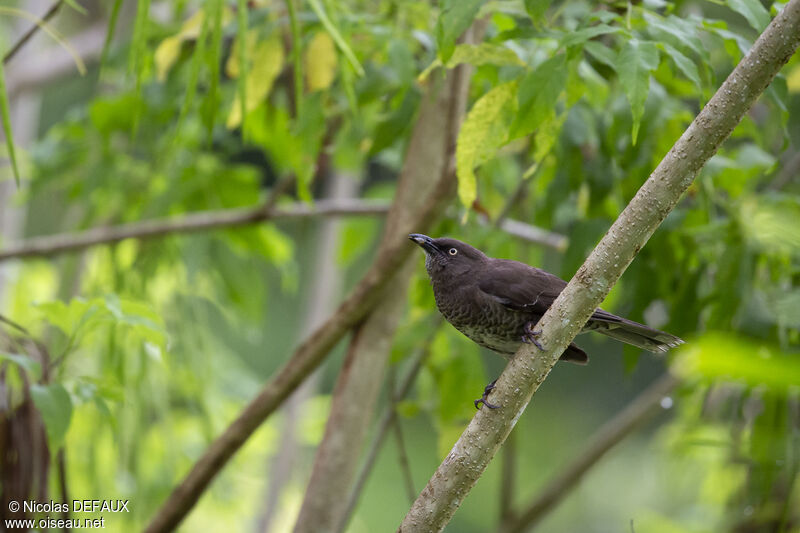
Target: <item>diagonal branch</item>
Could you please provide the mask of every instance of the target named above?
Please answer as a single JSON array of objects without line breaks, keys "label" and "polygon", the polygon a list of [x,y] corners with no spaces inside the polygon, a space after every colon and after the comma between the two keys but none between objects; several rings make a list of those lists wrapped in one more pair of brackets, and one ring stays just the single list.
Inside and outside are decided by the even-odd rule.
[{"label": "diagonal branch", "polygon": [[702,167],[712,156],[800,44],[800,0],[792,0],[784,7],[657,167],[537,325],[544,350],[540,351],[528,345],[521,347],[498,380],[492,401],[501,405],[501,409],[479,411],[432,477],[404,519],[399,529],[402,533],[442,530],[486,468],[489,462],[506,438],[539,386],[547,376],[566,347],[579,332],[594,310],[602,301],[641,248],[677,203]]},{"label": "diagonal branch", "polygon": [[23,34],[15,43],[3,57],[3,64],[8,63],[41,27],[51,19],[60,9],[65,2],[65,0],[58,0],[53,3],[46,13]]},{"label": "diagonal branch", "polygon": [[500,528],[500,533],[520,533],[535,526],[548,512],[553,510],[586,473],[593,466],[610,450],[644,423],[662,410],[661,401],[677,387],[679,382],[675,377],[668,373],[654,382],[621,411],[598,430],[593,436],[582,452],[555,477],[545,487],[524,509]]}]

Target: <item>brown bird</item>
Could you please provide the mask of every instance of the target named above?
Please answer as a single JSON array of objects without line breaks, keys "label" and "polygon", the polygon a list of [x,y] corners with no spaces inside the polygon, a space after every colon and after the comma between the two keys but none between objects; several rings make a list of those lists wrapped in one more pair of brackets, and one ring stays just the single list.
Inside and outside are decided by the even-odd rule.
[{"label": "brown bird", "polygon": [[[512,356],[523,343],[531,343],[542,349],[536,338],[541,333],[533,328],[567,284],[564,280],[543,270],[516,261],[489,257],[479,250],[463,242],[448,238],[435,239],[421,234],[410,234],[409,238],[422,247],[426,254],[426,269],[430,278],[438,310],[454,327],[476,343],[507,357]],[[618,316],[598,308],[580,332],[595,331],[623,342],[653,352],[663,352],[683,342],[679,337]],[[559,359],[586,365],[589,356],[572,342]],[[493,381],[487,387],[482,398],[474,402],[478,408],[482,403],[491,408],[497,408],[485,399],[494,387]]]}]

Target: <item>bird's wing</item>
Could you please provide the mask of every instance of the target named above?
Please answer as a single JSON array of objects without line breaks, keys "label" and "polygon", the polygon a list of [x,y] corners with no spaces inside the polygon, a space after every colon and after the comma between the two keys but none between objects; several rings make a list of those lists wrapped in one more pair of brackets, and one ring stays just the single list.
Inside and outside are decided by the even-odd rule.
[{"label": "bird's wing", "polygon": [[556,276],[544,271],[516,261],[496,259],[491,261],[490,267],[483,270],[478,283],[479,289],[494,300],[511,309],[543,315],[566,285],[566,282]]},{"label": "bird's wing", "polygon": [[[532,267],[523,263],[509,260],[493,259],[491,268],[485,269],[478,283],[479,289],[501,304],[511,309],[530,312],[539,315],[543,315],[567,284],[564,280],[543,270]],[[590,320],[597,320],[611,324],[622,322],[624,319],[597,307]]]}]

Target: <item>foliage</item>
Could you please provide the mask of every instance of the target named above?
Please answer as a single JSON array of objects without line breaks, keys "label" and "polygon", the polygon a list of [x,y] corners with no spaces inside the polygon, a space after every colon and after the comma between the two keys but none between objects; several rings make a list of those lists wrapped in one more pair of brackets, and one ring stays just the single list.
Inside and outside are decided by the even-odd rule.
[{"label": "foliage", "polygon": [[[665,3],[509,1],[387,2],[213,2],[176,2],[167,20],[157,22],[148,2],[139,2],[132,36],[103,51],[101,86],[69,102],[57,86],[44,95],[55,102],[42,117],[44,134],[30,150],[30,184],[19,193],[27,237],[201,211],[257,205],[278,189],[277,203],[323,197],[330,172],[354,175],[363,198],[391,198],[422,95],[459,63],[474,66],[469,108],[457,141],[458,205],[451,205],[438,232],[467,240],[492,255],[523,260],[568,278],[780,6],[767,10],[756,0]],[[326,222],[290,221],[147,241],[130,240],[58,259],[22,263],[13,286],[4,288],[2,310],[47,343],[49,362],[1,345],[0,365],[20,389],[26,375],[52,449],[65,448],[71,490],[75,495],[132,497],[136,503],[120,528],[140,528],[207,444],[286,357],[306,329],[319,230]],[[616,489],[631,497],[626,509],[590,504],[598,519],[574,500],[544,530],[625,529],[632,515],[656,531],[762,530],[777,520],[789,530],[797,525],[798,390],[800,327],[800,187],[795,172],[800,131],[800,60],[795,59],[725,144],[614,289],[604,308],[686,337],[687,347],[665,362],[685,379],[676,414],[648,443],[635,443],[664,484],[632,494],[638,463],[615,459],[616,477],[586,480],[605,497]],[[482,370],[479,350],[448,326],[434,331],[433,300],[421,265],[417,265],[407,314],[394,340],[393,363],[400,367],[414,350],[427,345],[431,352],[412,394],[398,405],[403,426],[410,429],[415,480],[420,483],[451,445],[474,410],[471,402],[503,365],[495,358]],[[581,337],[591,350],[592,365],[578,370],[561,364],[516,431],[532,442],[522,447],[518,503],[579,447],[589,430],[622,404],[626,387],[651,375],[663,362]],[[265,490],[264,464],[278,448],[284,421],[273,418],[259,431],[190,517],[185,530],[251,527]],[[339,249],[330,262],[344,292],[373,259],[381,223],[373,219],[352,219],[339,226]],[[367,492],[350,530],[384,530],[396,526],[406,506],[392,459],[383,459],[370,484],[399,494],[389,502]],[[298,447],[305,462],[321,436],[338,360],[334,359],[300,417]],[[485,531],[497,525],[492,509],[499,473],[491,469],[450,526],[453,531]],[[565,254],[529,245],[479,221],[504,214],[569,236]],[[274,523],[290,523],[306,481],[293,480],[283,495],[286,510]],[[486,38],[476,45],[457,40],[477,17],[487,22]],[[698,512],[670,513],[690,504]]]}]

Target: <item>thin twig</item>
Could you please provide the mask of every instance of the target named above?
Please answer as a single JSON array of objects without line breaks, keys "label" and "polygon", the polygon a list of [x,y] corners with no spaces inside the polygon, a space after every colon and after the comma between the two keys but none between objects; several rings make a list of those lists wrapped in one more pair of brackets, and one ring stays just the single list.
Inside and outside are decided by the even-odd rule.
[{"label": "thin twig", "polygon": [[499,229],[511,235],[529,242],[546,246],[562,252],[566,250],[568,245],[568,238],[563,235],[540,228],[536,226],[515,220],[506,218],[500,222]]},{"label": "thin twig", "polygon": [[516,518],[508,521],[499,530],[503,533],[519,533],[533,527],[549,512],[555,509],[584,476],[606,453],[632,433],[645,422],[663,410],[661,405],[662,399],[673,391],[680,382],[668,372],[653,383],[595,433],[581,453],[547,484]]},{"label": "thin twig", "polygon": [[516,484],[517,454],[517,433],[512,430],[502,449],[502,470],[499,494],[500,498],[499,504],[500,512],[500,524],[511,522],[515,515],[513,507]]},{"label": "thin twig", "polygon": [[228,227],[248,225],[270,220],[326,216],[382,215],[386,213],[389,207],[387,203],[358,200],[340,200],[334,201],[320,200],[314,204],[298,203],[266,210],[262,207],[248,208],[237,208],[193,213],[177,218],[148,220],[116,226],[95,228],[81,232],[61,234],[33,238],[17,244],[12,244],[0,252],[0,261],[16,258],[36,256],[49,256],[65,252],[83,249],[91,246],[113,243],[132,238],[143,240],[177,234],[189,233]]},{"label": "thin twig", "polygon": [[59,10],[66,0],[58,0],[53,3],[46,13],[41,18],[39,24],[32,24],[30,28],[26,31],[3,57],[3,64],[8,63],[18,52],[33,36],[41,28],[42,24],[48,22]]},{"label": "thin twig", "polygon": [[342,533],[346,528],[358,502],[362,491],[371,472],[388,431],[396,417],[396,404],[408,395],[415,380],[425,361],[430,354],[430,344],[442,321],[440,316],[436,325],[431,334],[414,356],[408,370],[392,398],[391,404],[386,407],[381,415],[377,430],[363,464],[357,475],[356,480],[348,496],[348,503],[336,532]]},{"label": "thin twig", "polygon": [[400,468],[403,474],[407,495],[409,500],[409,504],[413,502],[417,494],[414,485],[409,461],[402,430],[400,419],[395,415],[393,418],[393,425],[398,448],[398,457]]},{"label": "thin twig", "polygon": [[[57,464],[59,488],[60,492],[61,502],[69,502],[68,496],[69,496],[67,480],[66,459],[65,447],[64,445],[58,450],[56,460]],[[69,519],[70,506],[66,505],[63,506],[60,518],[65,521]],[[69,530],[65,528],[65,532]]]},{"label": "thin twig", "polygon": [[498,215],[493,222],[494,227],[501,227],[502,222],[507,218],[511,210],[524,195],[529,184],[532,178],[522,178],[513,193],[508,199]]},{"label": "thin twig", "polygon": [[0,315],[0,323],[4,323],[9,326],[17,330],[30,338],[30,332],[24,327],[8,318],[1,314]]}]

